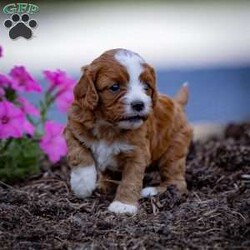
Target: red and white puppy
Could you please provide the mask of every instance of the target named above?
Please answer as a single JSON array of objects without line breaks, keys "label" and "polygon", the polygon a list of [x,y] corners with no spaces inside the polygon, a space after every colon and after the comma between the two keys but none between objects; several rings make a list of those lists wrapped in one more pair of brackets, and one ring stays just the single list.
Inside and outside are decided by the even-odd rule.
[{"label": "red and white puppy", "polygon": [[[90,64],[84,68],[84,73],[74,90],[74,101],[69,112],[68,121],[64,134],[68,145],[68,161],[72,169],[70,182],[73,192],[79,197],[84,198],[90,196],[97,186],[97,174],[102,173],[105,177],[105,173],[112,171],[120,171],[123,175],[116,191],[115,199],[110,205],[108,209],[116,213],[136,213],[139,196],[147,197],[162,192],[171,184],[176,185],[182,192],[186,192],[185,171],[185,161],[192,135],[192,130],[187,121],[183,110],[188,98],[188,91],[186,85],[182,88],[174,99],[168,97],[157,92],[155,70],[145,62],[143,58],[136,53],[123,49],[113,49],[104,53]],[[141,189],[145,170],[150,165],[157,165],[160,171],[161,183],[158,187],[148,187]]]}]

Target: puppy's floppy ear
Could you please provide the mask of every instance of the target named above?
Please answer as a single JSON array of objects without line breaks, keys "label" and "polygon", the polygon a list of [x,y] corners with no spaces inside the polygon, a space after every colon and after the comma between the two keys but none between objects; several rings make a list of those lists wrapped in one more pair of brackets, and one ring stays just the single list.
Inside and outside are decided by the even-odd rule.
[{"label": "puppy's floppy ear", "polygon": [[94,110],[98,103],[99,98],[94,82],[94,77],[95,77],[94,73],[90,71],[90,66],[86,66],[82,67],[83,74],[74,89],[74,95],[75,99],[81,106],[86,107],[91,110]]},{"label": "puppy's floppy ear", "polygon": [[154,107],[157,101],[158,97],[157,91],[156,80],[156,75],[155,71],[153,67],[149,66],[150,73],[153,79],[152,94],[151,99],[152,97],[152,101],[153,107]]}]

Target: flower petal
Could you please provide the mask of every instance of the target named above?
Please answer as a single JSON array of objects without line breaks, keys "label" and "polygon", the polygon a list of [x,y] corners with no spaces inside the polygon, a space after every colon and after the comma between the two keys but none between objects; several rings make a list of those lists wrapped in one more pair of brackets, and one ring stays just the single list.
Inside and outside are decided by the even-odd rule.
[{"label": "flower petal", "polygon": [[55,122],[51,121],[47,121],[45,124],[45,133],[41,140],[39,144],[41,149],[43,150],[45,154],[47,154],[51,162],[57,162],[61,157],[66,155],[67,149],[66,143],[62,135],[63,129],[64,126]]},{"label": "flower petal", "polygon": [[23,112],[29,115],[32,115],[38,117],[40,116],[40,111],[28,101],[24,98],[22,97],[18,97],[17,99],[20,104],[21,104],[21,108]]},{"label": "flower petal", "polygon": [[17,91],[24,91],[29,92],[33,91],[37,92],[41,92],[42,90],[41,86],[38,83],[29,73],[23,66],[15,66],[10,72],[9,74],[12,78],[15,83],[13,86],[14,86]]}]

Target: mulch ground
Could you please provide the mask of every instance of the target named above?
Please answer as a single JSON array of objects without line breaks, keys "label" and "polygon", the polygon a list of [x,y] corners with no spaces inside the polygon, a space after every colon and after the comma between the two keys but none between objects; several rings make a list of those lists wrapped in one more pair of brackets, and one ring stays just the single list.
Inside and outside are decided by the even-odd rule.
[{"label": "mulch ground", "polygon": [[[0,249],[139,249],[250,249],[250,124],[228,125],[224,139],[211,139],[205,143],[195,143],[191,147],[188,159],[186,176],[190,193],[182,197],[175,188],[171,187],[164,193],[153,198],[140,200],[140,209],[138,214],[133,216],[117,216],[107,211],[107,207],[112,199],[112,197],[100,195],[97,191],[90,199],[80,200],[72,195],[68,184],[69,172],[68,166],[63,162],[52,168],[44,166],[42,175],[34,177],[22,183],[10,185],[0,182]],[[150,174],[145,179],[146,185],[154,181],[154,174]]]}]

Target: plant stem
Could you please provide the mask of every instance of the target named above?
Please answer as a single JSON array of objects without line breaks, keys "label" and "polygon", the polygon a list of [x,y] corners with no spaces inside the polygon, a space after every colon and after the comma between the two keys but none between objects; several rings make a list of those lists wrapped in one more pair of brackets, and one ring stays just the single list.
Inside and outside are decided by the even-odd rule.
[{"label": "plant stem", "polygon": [[41,123],[43,127],[46,121],[47,114],[49,109],[53,103],[55,99],[55,97],[53,96],[51,96],[50,92],[46,91],[45,94],[44,102],[42,103],[41,104],[40,111],[41,115],[41,119],[40,123]]},{"label": "plant stem", "polygon": [[6,141],[4,146],[2,146],[4,147],[0,149],[0,153],[4,152],[9,146],[11,143],[13,139],[12,138],[8,138],[10,139],[6,139],[8,140]]}]

